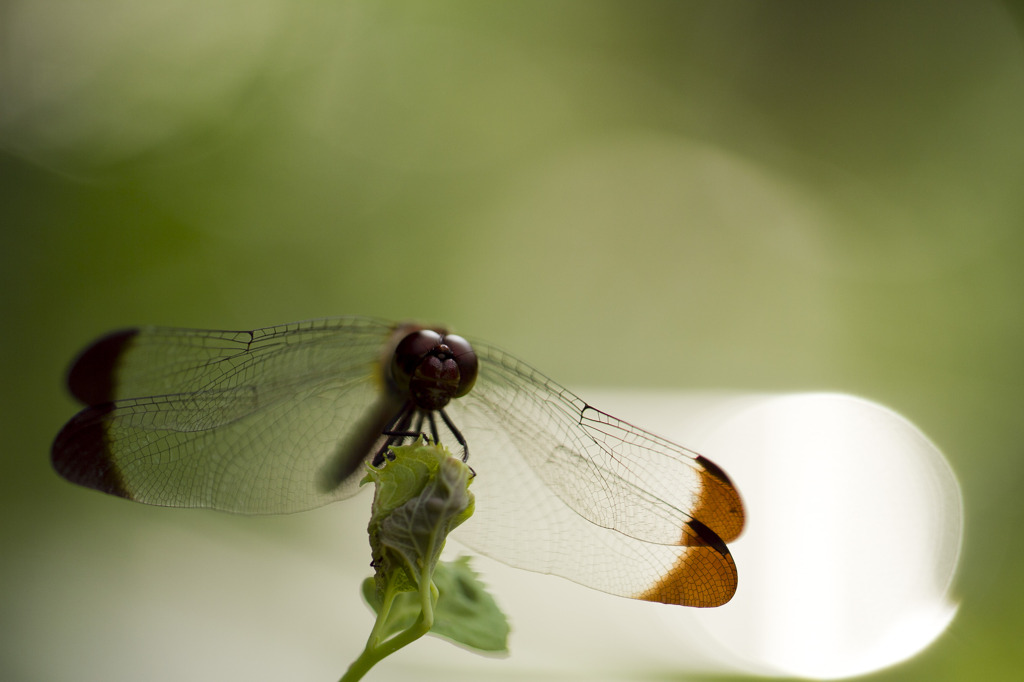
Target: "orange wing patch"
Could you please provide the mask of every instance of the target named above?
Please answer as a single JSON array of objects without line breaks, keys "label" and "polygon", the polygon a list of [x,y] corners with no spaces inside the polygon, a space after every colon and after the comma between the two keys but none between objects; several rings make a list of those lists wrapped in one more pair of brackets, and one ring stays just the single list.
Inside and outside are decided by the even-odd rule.
[{"label": "orange wing patch", "polygon": [[724,542],[706,526],[698,521],[690,521],[684,528],[681,544],[687,546],[681,552],[674,565],[653,587],[634,597],[641,600],[695,607],[716,607],[728,602],[735,593],[738,582],[737,570],[733,559]]}]

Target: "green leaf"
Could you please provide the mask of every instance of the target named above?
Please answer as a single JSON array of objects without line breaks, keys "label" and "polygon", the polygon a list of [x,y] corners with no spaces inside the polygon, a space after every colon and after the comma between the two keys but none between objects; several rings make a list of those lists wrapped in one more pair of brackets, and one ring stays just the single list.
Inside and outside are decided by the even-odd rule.
[{"label": "green leaf", "polygon": [[508,653],[507,641],[510,629],[507,619],[470,566],[470,557],[462,556],[453,561],[439,563],[434,574],[434,582],[440,592],[434,615],[434,623],[430,633],[444,638],[457,644],[481,651]]},{"label": "green leaf", "polygon": [[394,448],[394,458],[380,468],[371,468],[366,478],[377,485],[368,529],[378,594],[382,596],[388,584],[399,591],[416,590],[423,579],[429,580],[449,532],[472,514],[475,499],[468,489],[472,473],[467,465],[454,457],[443,447],[421,443]]},{"label": "green leaf", "polygon": [[[461,556],[454,561],[437,563],[433,578],[439,594],[434,613],[434,623],[429,633],[468,648],[491,653],[508,653],[507,641],[510,629],[507,619],[470,566],[470,557]],[[397,596],[393,602],[381,634],[387,637],[412,627],[421,613],[415,593],[405,592]],[[364,598],[379,615],[382,601],[377,596],[374,578],[367,578],[361,586]]]},{"label": "green leaf", "polygon": [[392,511],[380,524],[380,540],[389,549],[400,554],[409,568],[422,574],[430,573],[436,564],[449,532],[465,519],[473,501],[468,489],[468,468],[462,463],[449,457],[441,462],[436,474],[416,497]]}]

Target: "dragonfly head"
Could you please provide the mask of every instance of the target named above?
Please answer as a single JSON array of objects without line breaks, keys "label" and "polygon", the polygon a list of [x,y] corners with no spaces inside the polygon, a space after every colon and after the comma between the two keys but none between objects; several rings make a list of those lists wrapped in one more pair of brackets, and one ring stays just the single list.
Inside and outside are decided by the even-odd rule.
[{"label": "dragonfly head", "polygon": [[399,391],[412,398],[417,407],[428,410],[442,409],[451,399],[466,395],[472,388],[477,376],[478,362],[475,352],[469,342],[459,336],[424,329],[407,334],[398,344],[392,358],[390,368],[392,380]]}]

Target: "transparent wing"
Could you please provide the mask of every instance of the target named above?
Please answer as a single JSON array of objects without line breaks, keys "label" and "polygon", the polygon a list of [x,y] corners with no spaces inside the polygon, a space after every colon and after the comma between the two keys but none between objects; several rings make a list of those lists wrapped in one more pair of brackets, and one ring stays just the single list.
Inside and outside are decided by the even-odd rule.
[{"label": "transparent wing", "polygon": [[457,530],[456,539],[509,565],[561,576],[610,593],[649,600],[709,607],[729,600],[736,588],[736,567],[722,539],[736,538],[743,526],[743,507],[739,496],[723,472],[702,456],[602,413],[515,358],[484,343],[474,342],[480,365],[480,376],[471,394],[450,404],[448,411],[470,445],[470,461],[477,473],[473,486],[478,508],[473,518]]},{"label": "transparent wing", "polygon": [[88,406],[120,399],[230,389],[248,385],[270,385],[280,382],[294,382],[302,378],[331,372],[333,361],[348,367],[354,360],[373,359],[385,351],[385,342],[398,325],[384,321],[359,317],[341,317],[306,321],[249,331],[224,331],[155,327],[132,328],[112,333],[94,342],[76,360],[69,371],[68,384],[73,395]]},{"label": "transparent wing", "polygon": [[698,520],[727,542],[741,533],[745,517],[741,500],[727,476],[709,460],[696,453],[593,408],[572,393],[510,355],[479,341],[473,343],[480,361],[480,377],[471,394],[463,401],[455,401],[449,411],[458,414],[456,406],[464,407],[473,431],[483,430],[479,440],[495,439],[494,432],[506,433],[507,448],[484,448],[469,440],[473,457],[519,457],[550,491],[592,523],[649,543],[670,545],[687,544],[692,533],[684,530],[689,521]]},{"label": "transparent wing", "polygon": [[74,482],[142,502],[167,506],[206,507],[244,513],[281,513],[313,508],[354,493],[357,481],[346,481],[371,449],[388,417],[397,409],[381,384],[380,361],[396,325],[360,318],[334,318],[241,333],[143,327],[118,333],[96,343],[79,358],[68,377],[75,395],[94,403],[66,424],[54,443],[52,457],[57,471]]}]

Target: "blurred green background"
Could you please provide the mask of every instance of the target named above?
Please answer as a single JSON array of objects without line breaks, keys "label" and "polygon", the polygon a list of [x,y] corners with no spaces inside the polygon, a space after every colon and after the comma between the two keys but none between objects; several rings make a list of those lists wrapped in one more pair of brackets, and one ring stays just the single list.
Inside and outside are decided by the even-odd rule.
[{"label": "blurred green background", "polygon": [[[75,409],[61,387],[62,373],[77,349],[105,330],[142,323],[236,329],[351,313],[439,322],[505,347],[568,386],[837,390],[874,399],[906,415],[943,449],[961,478],[966,501],[966,536],[957,593],[963,605],[950,630],[927,652],[877,679],[1011,679],[1024,663],[1019,641],[1024,630],[1022,392],[1024,381],[1024,56],[1021,6],[994,2],[398,2],[174,1],[160,5],[113,0],[86,3],[6,0],[0,4],[0,253],[3,388],[0,540],[3,591],[17,591],[45,538],[72,517],[96,513],[105,500],[65,484],[48,468],[49,441]],[[21,624],[1,615],[0,676],[34,679],[13,657],[34,643]]]}]

